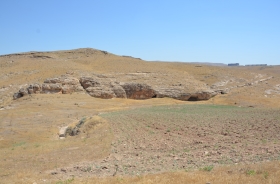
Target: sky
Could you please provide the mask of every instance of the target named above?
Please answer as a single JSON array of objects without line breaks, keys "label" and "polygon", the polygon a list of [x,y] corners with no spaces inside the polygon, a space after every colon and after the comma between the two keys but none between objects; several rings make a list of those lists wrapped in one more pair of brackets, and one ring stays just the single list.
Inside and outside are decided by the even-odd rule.
[{"label": "sky", "polygon": [[259,64],[280,65],[280,0],[274,0],[145,0],[138,1],[128,0],[48,0],[44,1],[32,0],[0,0],[0,55],[13,53],[33,51],[46,51],[65,50],[81,48],[93,48],[107,51],[114,54],[131,56],[150,61],[158,60],[163,61],[202,62],[222,63]]}]

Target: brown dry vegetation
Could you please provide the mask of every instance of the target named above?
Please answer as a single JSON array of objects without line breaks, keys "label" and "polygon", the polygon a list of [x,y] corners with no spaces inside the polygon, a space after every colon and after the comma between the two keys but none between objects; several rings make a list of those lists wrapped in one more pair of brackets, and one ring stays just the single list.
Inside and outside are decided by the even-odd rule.
[{"label": "brown dry vegetation", "polygon": [[[27,53],[19,55],[0,56],[0,159],[0,183],[151,183],[280,183],[279,177],[280,173],[278,157],[279,157],[279,124],[280,91],[277,87],[280,83],[280,66],[256,67],[222,67],[182,63],[154,62],[148,62],[134,58],[117,56],[109,53],[91,49],[77,49],[79,50],[36,53]],[[69,94],[65,95],[55,94],[38,94],[26,97],[13,101],[12,96],[22,85],[38,82],[42,83],[46,78],[58,76],[66,73],[77,76],[95,73],[99,74],[118,75],[132,73],[156,73],[158,78],[164,77],[167,83],[176,85],[183,80],[196,85],[205,84],[232,88],[228,94],[216,96],[208,101],[188,102],[165,98],[139,101],[126,99],[113,99],[107,100],[93,98],[85,94]],[[186,119],[186,115],[162,113],[162,114],[139,113],[145,107],[168,105],[173,108],[178,108],[187,105],[205,105],[235,105],[239,113],[244,112],[239,110],[236,106],[242,106],[248,122],[243,125],[244,118],[237,116],[233,118],[221,107],[224,117],[216,112],[203,116],[212,111],[206,111],[193,113],[193,117]],[[79,121],[84,117],[94,117],[98,114],[107,120],[97,124],[89,125],[77,136],[59,140],[57,133],[59,128]],[[232,158],[238,158],[226,152],[233,144],[236,148],[236,154],[243,157],[242,161],[224,163],[214,162],[218,157],[219,152]],[[194,163],[184,164],[188,162],[180,161],[177,168],[170,164],[172,160],[165,154],[172,154],[171,159],[185,159],[181,155],[185,151],[175,151],[185,147],[189,150],[188,155]],[[148,156],[158,156],[167,164],[154,163],[161,168],[152,168],[146,163]],[[89,163],[107,163],[105,170],[109,175],[94,171]],[[125,173],[121,168],[122,164],[127,165],[126,161],[138,163],[136,168],[129,170]],[[136,160],[135,144],[143,153],[143,159]],[[138,166],[150,171],[135,174]],[[115,177],[111,176],[116,168],[115,164],[121,165]],[[188,143],[189,139],[204,143],[200,144]],[[135,109],[137,115],[125,115]],[[221,149],[215,151],[215,144],[222,145]],[[205,171],[209,165],[215,166],[211,171]],[[122,149],[121,144],[127,144],[129,149]],[[193,131],[188,132],[185,126],[192,127]],[[149,150],[149,147],[157,148],[161,151]],[[212,154],[204,158],[205,151]],[[114,115],[113,111],[120,111],[118,116]],[[206,126],[214,122],[212,129]],[[249,158],[258,155],[259,160]],[[129,123],[136,119],[137,124]],[[203,149],[204,144],[208,146],[207,150]],[[169,124],[168,120],[177,120]],[[232,120],[237,120],[231,127]],[[237,133],[244,136],[236,137]],[[179,141],[185,139],[185,144]],[[239,143],[229,143],[235,140]],[[251,117],[258,114],[257,118]],[[201,121],[200,125],[195,123]],[[111,154],[114,150],[118,152]],[[71,175],[75,175],[73,180]],[[166,140],[169,136],[173,137]]]}]

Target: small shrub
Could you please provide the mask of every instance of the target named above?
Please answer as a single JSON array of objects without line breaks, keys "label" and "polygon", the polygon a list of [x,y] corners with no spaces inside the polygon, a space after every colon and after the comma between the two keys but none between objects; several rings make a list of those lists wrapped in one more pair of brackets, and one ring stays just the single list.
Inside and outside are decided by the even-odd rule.
[{"label": "small shrub", "polygon": [[211,166],[206,166],[201,169],[201,170],[210,172],[214,167],[213,165],[209,165]]},{"label": "small shrub", "polygon": [[249,170],[245,173],[248,175],[252,176],[256,174],[256,171],[254,170]]},{"label": "small shrub", "polygon": [[55,183],[57,184],[69,184],[73,182],[74,181],[74,177],[70,178],[72,179],[68,179],[64,181],[59,181]]},{"label": "small shrub", "polygon": [[266,170],[263,174],[264,178],[267,179],[268,177],[268,172]]},{"label": "small shrub", "polygon": [[83,125],[85,123],[86,119],[87,118],[83,117],[76,126],[76,127],[80,128],[82,124]]}]

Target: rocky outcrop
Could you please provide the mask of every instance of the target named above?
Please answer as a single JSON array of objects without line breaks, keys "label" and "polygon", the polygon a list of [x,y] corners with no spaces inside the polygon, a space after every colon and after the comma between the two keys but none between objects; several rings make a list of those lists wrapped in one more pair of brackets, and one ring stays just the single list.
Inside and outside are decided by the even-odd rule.
[{"label": "rocky outcrop", "polygon": [[61,76],[63,77],[55,78],[50,78],[45,80],[43,84],[32,84],[28,86],[30,87],[25,88],[21,88],[18,92],[13,95],[13,98],[16,99],[24,96],[30,94],[51,94],[56,93],[69,94],[75,92],[83,92],[84,90],[80,83],[78,79],[70,76]]},{"label": "rocky outcrop", "polygon": [[185,92],[187,91],[183,88],[158,88],[156,91],[156,97],[159,98],[168,97],[184,101],[193,101],[208,100],[216,95],[217,95],[217,93],[211,90],[200,91],[189,93],[191,92]]},{"label": "rocky outcrop", "polygon": [[78,79],[73,77],[67,76],[63,76],[65,77],[55,78],[50,78],[45,80],[44,83],[45,88],[41,87],[43,88],[42,91],[44,93],[58,93],[60,92],[64,94],[69,94],[75,92],[80,92],[84,91]]},{"label": "rocky outcrop", "polygon": [[21,88],[18,92],[14,93],[13,98],[14,99],[20,98],[26,95],[28,95],[28,90],[24,88]]},{"label": "rocky outcrop", "polygon": [[127,98],[134,99],[145,99],[154,98],[156,97],[156,93],[155,92],[151,87],[151,86],[145,84],[135,83],[123,83],[121,85],[126,93]]},{"label": "rocky outcrop", "polygon": [[217,93],[213,91],[209,91],[211,90],[207,91],[202,91],[191,94],[190,99],[189,97],[188,101],[195,101],[208,100],[216,95],[217,95]]},{"label": "rocky outcrop", "polygon": [[125,98],[127,97],[125,92],[123,88],[120,86],[118,82],[114,82],[110,80],[105,78],[89,77],[81,77],[80,79],[80,83],[87,92],[90,95],[94,97],[108,99],[117,97],[118,98]]},{"label": "rocky outcrop", "polygon": [[42,88],[43,87],[39,84],[31,84],[27,89],[29,94],[34,94],[35,93],[36,94],[41,92]]},{"label": "rocky outcrop", "polygon": [[101,83],[99,79],[94,77],[81,77],[79,81],[81,85],[82,85],[84,89],[86,89],[90,87],[96,87],[101,86]]},{"label": "rocky outcrop", "polygon": [[112,89],[115,94],[116,97],[119,98],[127,98],[127,96],[126,92],[123,87],[117,84],[115,85],[113,85]]},{"label": "rocky outcrop", "polygon": [[106,99],[110,99],[116,97],[116,96],[114,92],[111,88],[104,86],[103,87],[99,86],[100,87],[90,87],[86,88],[87,93],[93,97]]},{"label": "rocky outcrop", "polygon": [[142,100],[143,99],[158,98],[162,98],[167,97],[185,101],[192,101],[207,100],[213,97],[219,93],[209,89],[207,90],[199,90],[195,92],[191,92],[182,85],[173,86],[169,86],[162,84],[165,86],[152,86],[144,83],[130,82],[119,82],[112,78],[108,78],[105,76],[98,75],[91,77],[82,77],[78,79],[71,76],[65,76],[53,78],[46,79],[42,85],[38,84],[31,84],[27,89],[21,88],[18,92],[14,94],[14,99],[22,97],[29,94],[50,93],[58,93],[67,94],[75,92],[82,92],[86,91],[89,95],[93,97],[106,99],[117,98],[125,98]]},{"label": "rocky outcrop", "polygon": [[41,93],[61,93],[62,91],[62,85],[58,83],[59,84],[44,84],[46,83],[42,84],[42,88]]}]

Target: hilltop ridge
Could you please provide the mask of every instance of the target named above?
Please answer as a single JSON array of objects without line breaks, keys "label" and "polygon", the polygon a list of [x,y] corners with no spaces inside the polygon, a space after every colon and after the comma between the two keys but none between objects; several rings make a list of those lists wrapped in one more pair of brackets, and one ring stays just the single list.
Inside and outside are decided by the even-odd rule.
[{"label": "hilltop ridge", "polygon": [[[0,89],[1,102],[2,106],[11,102],[13,93],[17,92],[20,88],[35,83],[43,83],[44,79],[70,74],[74,77],[80,78],[81,76],[100,75],[107,75],[113,78],[117,76],[122,79],[130,79],[129,81],[149,83],[151,85],[162,85],[172,87],[182,85],[191,92],[208,89],[229,91],[227,95],[219,96],[212,100],[215,103],[229,104],[250,105],[260,105],[263,100],[265,105],[278,106],[275,102],[274,98],[279,99],[279,93],[278,85],[279,75],[279,66],[251,67],[232,67],[201,65],[196,63],[151,62],[128,56],[119,56],[106,51],[89,48],[80,48],[80,49],[56,51],[40,52],[31,51],[31,52],[9,54],[0,56],[1,76]],[[256,82],[264,80],[263,82]]]}]

